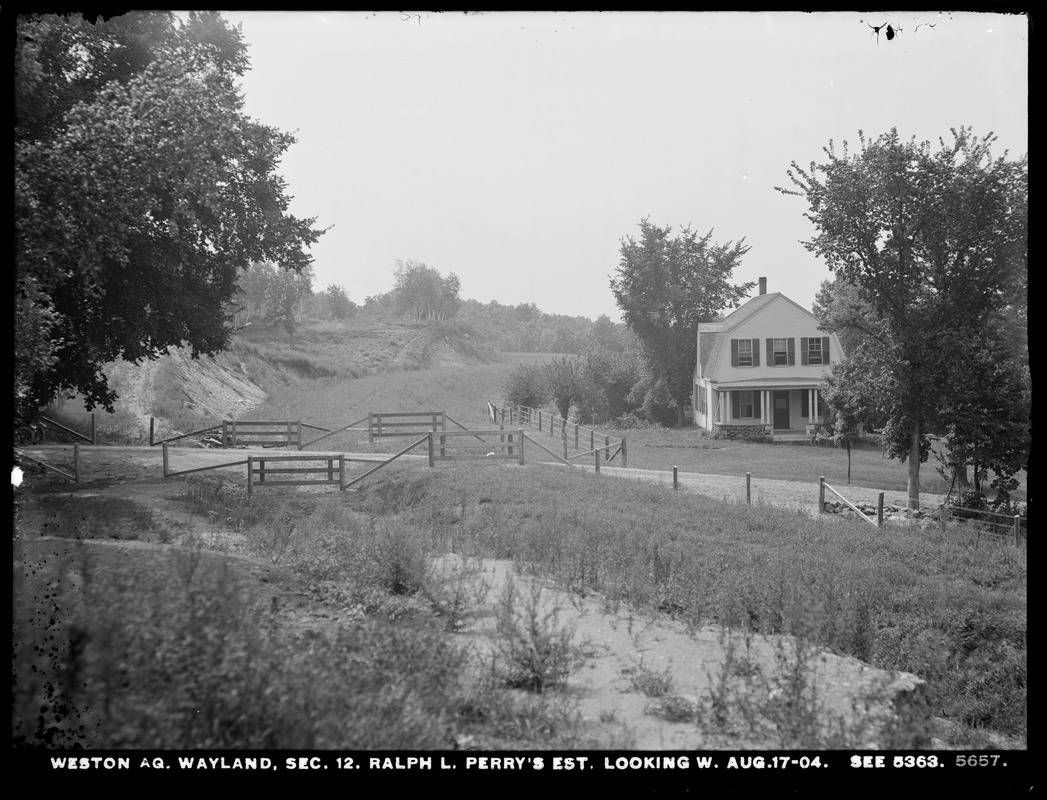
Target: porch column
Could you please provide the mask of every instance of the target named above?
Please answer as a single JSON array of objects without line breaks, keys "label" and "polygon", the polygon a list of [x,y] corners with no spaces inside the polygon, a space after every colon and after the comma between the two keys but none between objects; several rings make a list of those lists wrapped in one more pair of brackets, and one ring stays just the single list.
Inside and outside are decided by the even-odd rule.
[{"label": "porch column", "polygon": [[815,403],[816,399],[816,389],[808,389],[809,399],[809,421],[812,425],[815,424],[817,414],[816,413],[817,411]]},{"label": "porch column", "polygon": [[761,390],[761,424],[767,424],[770,422],[770,390]]}]

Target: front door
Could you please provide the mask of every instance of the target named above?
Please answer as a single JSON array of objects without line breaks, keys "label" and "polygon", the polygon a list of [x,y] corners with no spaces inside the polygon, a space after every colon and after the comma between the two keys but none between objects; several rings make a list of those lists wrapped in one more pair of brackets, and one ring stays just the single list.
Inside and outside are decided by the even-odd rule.
[{"label": "front door", "polygon": [[789,391],[773,391],[773,425],[774,429],[790,429],[790,418],[789,395]]}]

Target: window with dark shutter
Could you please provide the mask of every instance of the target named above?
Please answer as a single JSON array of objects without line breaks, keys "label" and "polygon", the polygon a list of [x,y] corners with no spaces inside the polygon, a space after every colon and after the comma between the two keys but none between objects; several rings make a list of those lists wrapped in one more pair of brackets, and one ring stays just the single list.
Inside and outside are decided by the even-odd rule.
[{"label": "window with dark shutter", "polygon": [[738,366],[745,367],[749,367],[753,366],[752,343],[749,339],[738,340],[739,353],[738,360]]}]

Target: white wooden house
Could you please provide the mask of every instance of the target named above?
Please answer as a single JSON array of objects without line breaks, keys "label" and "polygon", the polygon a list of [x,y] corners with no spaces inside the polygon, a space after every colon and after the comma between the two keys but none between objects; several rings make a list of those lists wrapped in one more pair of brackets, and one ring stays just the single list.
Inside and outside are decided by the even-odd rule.
[{"label": "white wooden house", "polygon": [[759,293],[721,320],[699,325],[693,404],[695,425],[728,438],[739,438],[753,433],[757,426],[777,441],[810,439],[816,426],[824,420],[820,387],[831,365],[844,356],[837,334],[819,332],[817,317],[781,293],[766,293],[766,278],[759,278]]}]

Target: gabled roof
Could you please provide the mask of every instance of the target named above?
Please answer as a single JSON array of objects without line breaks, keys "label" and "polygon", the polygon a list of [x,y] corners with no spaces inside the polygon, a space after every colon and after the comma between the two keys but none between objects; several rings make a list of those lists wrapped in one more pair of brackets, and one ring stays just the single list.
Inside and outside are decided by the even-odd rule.
[{"label": "gabled roof", "polygon": [[723,330],[728,331],[749,319],[776,299],[781,298],[792,305],[817,323],[817,317],[811,312],[781,293],[769,293],[752,298],[728,315],[723,321]]},{"label": "gabled roof", "polygon": [[699,362],[704,376],[717,374],[725,348],[725,343],[729,340],[731,330],[749,320],[779,298],[792,305],[817,323],[817,318],[812,313],[781,293],[767,293],[751,298],[717,323],[699,325],[699,332],[704,334],[716,331],[713,336],[700,336]]}]

